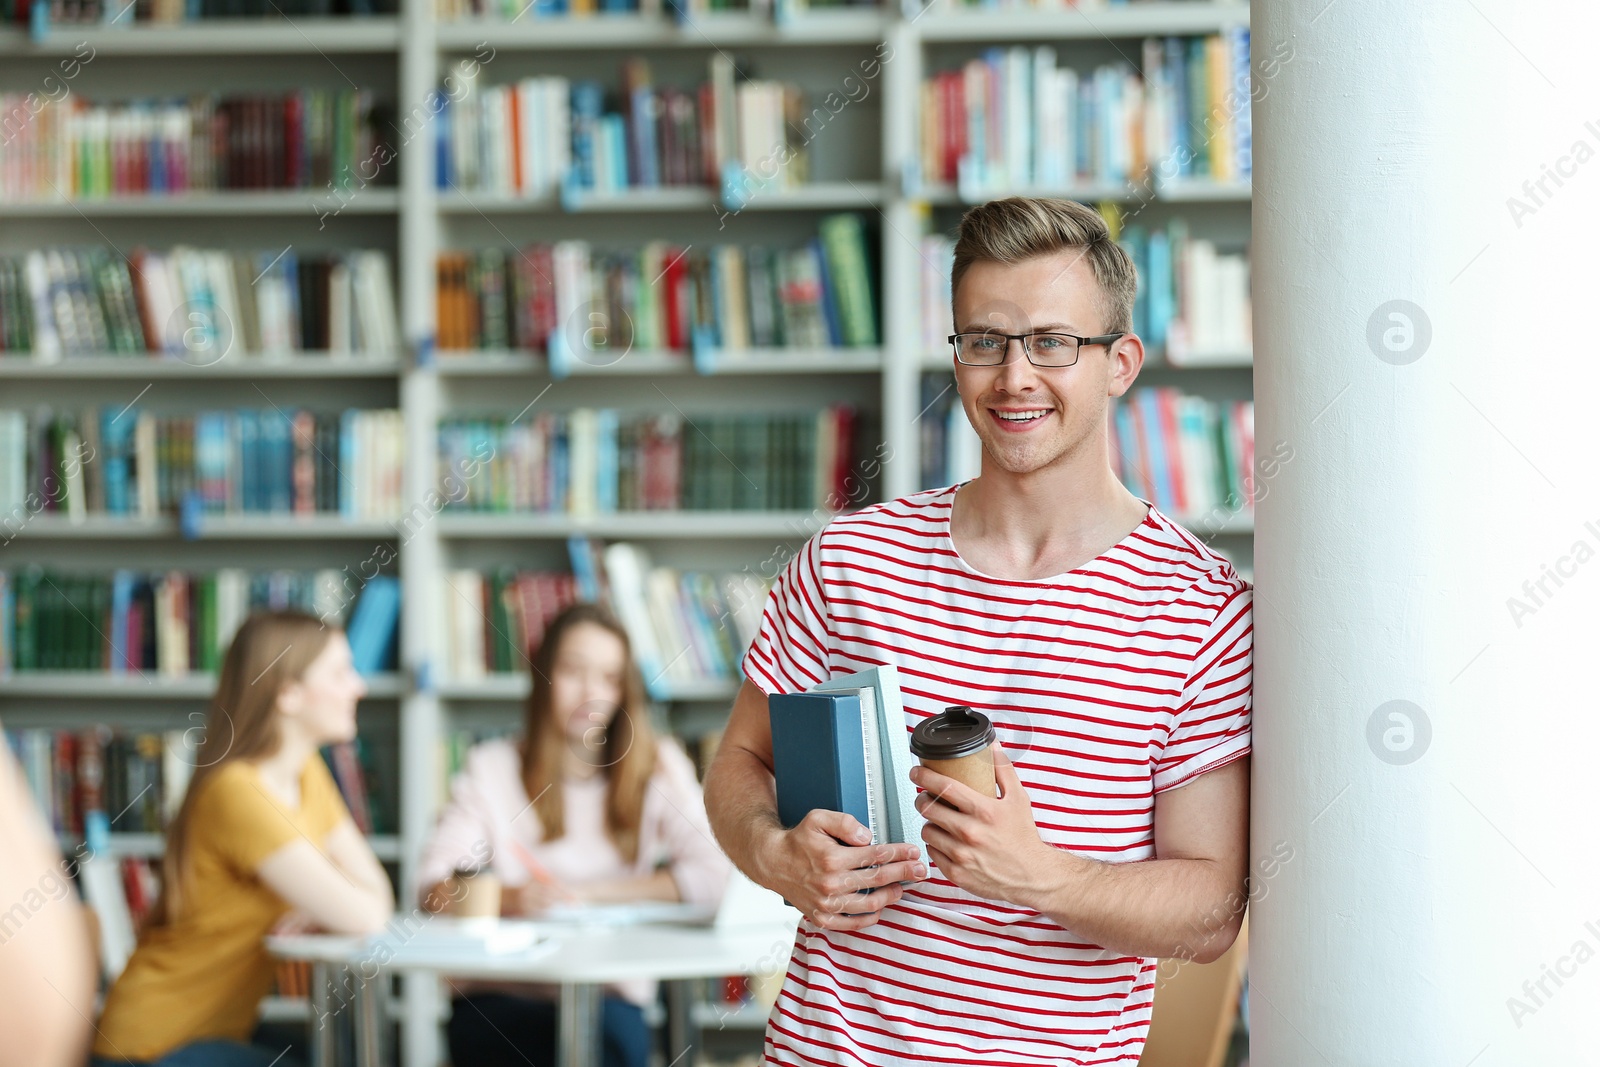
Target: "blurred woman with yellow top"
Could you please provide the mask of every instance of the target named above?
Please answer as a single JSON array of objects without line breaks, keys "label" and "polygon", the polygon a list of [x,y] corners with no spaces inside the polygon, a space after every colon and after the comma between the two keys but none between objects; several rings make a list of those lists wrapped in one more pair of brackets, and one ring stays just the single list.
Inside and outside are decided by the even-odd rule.
[{"label": "blurred woman with yellow top", "polygon": [[275,968],[262,939],[276,928],[314,926],[338,933],[363,934],[378,931],[393,914],[393,894],[387,876],[353,821],[317,749],[356,736],[356,705],[365,692],[343,633],[300,611],[253,614],[240,628],[226,654],[185,799],[167,832],[162,894],[126,967],[108,994],[93,1046],[94,1064],[144,1064],[161,1067],[284,1067],[283,1051],[249,1044],[261,1000],[272,986]]}]

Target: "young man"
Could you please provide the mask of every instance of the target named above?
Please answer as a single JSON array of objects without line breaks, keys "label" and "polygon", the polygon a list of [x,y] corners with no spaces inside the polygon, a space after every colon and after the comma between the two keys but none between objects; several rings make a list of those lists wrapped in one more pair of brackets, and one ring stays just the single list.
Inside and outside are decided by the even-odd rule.
[{"label": "young man", "polygon": [[[804,916],[765,1044],[767,1062],[785,1064],[1137,1064],[1148,1028],[1157,956],[1214,960],[1232,943],[1240,925],[1246,875],[1251,663],[1251,591],[1229,564],[1119,483],[1108,465],[1107,404],[1134,383],[1145,353],[1130,324],[1136,272],[1096,212],[1072,202],[1014,198],[973,208],[962,221],[953,270],[956,379],[967,415],[985,445],[980,477],[837,517],[790,562],[773,590],[728,727],[704,787],[714,832],[738,867],[800,908]],[[775,815],[767,697],[880,663],[898,666],[908,727],[952,704],[969,704],[995,721],[998,799],[917,767],[931,871],[908,845],[875,845],[851,816],[817,810],[786,831]]]}]

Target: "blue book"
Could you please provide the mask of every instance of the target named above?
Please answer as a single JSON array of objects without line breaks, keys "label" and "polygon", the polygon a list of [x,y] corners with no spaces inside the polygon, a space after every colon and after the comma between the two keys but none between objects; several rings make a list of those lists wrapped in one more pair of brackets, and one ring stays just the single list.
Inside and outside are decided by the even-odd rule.
[{"label": "blue book", "polygon": [[346,635],[351,649],[353,666],[363,677],[394,668],[400,603],[400,588],[397,579],[386,575],[379,575],[368,580],[346,626]]},{"label": "blue book", "polygon": [[602,114],[604,89],[598,82],[586,81],[574,84],[570,90],[572,151],[571,163],[575,184],[584,189],[596,189],[598,182],[595,167],[596,148]]},{"label": "blue book", "polygon": [[[115,674],[125,673],[129,659],[129,614],[132,605],[134,586],[134,575],[129,570],[116,570],[112,576],[109,645],[110,660],[109,671]],[[6,647],[16,647],[9,642]]]},{"label": "blue book", "polygon": [[808,250],[815,262],[820,283],[822,312],[827,329],[829,344],[836,347],[843,345],[843,336],[839,318],[837,297],[834,286],[835,282],[830,272],[820,238],[815,238],[808,244]]},{"label": "blue book", "polygon": [[785,828],[796,826],[811,810],[820,808],[850,814],[865,827],[874,828],[867,781],[866,752],[863,735],[861,700],[856,694],[770,694],[768,704],[772,739],[778,815]]},{"label": "blue book", "polygon": [[1165,352],[1169,328],[1174,312],[1172,259],[1170,238],[1164,230],[1156,230],[1151,234],[1147,253],[1148,267],[1144,289],[1146,293],[1149,331],[1145,338],[1151,347],[1160,349],[1170,359],[1170,355]]},{"label": "blue book", "polygon": [[915,761],[909,747],[911,729],[904,712],[896,667],[882,664],[863,671],[831,678],[802,694],[773,694],[768,700],[780,821],[787,827],[799,822],[809,810],[820,807],[849,813],[871,832],[874,843],[905,843],[917,846],[928,861],[922,834],[925,821],[915,806],[917,791],[908,774]]},{"label": "blue book", "polygon": [[456,177],[453,172],[451,147],[453,142],[452,109],[448,96],[444,96],[443,104],[436,118],[435,158],[436,172],[436,188],[440,190],[448,190],[455,182]]},{"label": "blue book", "polygon": [[137,421],[137,412],[131,410],[119,413],[108,407],[102,409],[100,415],[101,429],[100,433],[104,457],[103,473],[106,513],[124,516],[134,511],[130,472],[130,458],[132,454],[132,437]]},{"label": "blue book", "polygon": [[656,135],[657,116],[661,111],[653,89],[647,85],[635,89],[630,100],[630,116],[632,127],[633,167],[638,186],[655,187],[661,185],[657,162]]},{"label": "blue book", "polygon": [[260,437],[264,461],[263,489],[265,496],[264,507],[273,514],[289,514],[292,510],[293,443],[290,416],[280,412],[263,413]]},{"label": "blue book", "polygon": [[1177,510],[1162,420],[1160,398],[1156,389],[1144,389],[1139,391],[1136,401],[1138,405],[1149,480],[1153,495],[1152,502],[1162,511],[1171,514]]}]

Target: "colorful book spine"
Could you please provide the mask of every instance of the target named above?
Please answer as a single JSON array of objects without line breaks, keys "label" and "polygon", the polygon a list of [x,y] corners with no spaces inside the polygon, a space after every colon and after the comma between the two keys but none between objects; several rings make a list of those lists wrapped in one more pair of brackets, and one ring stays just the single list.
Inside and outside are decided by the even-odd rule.
[{"label": "colorful book spine", "polygon": [[851,496],[855,427],[853,410],[842,404],[812,412],[694,415],[692,428],[679,416],[645,416],[593,409],[543,413],[514,421],[496,418],[452,418],[441,423],[439,432],[440,486],[452,510],[583,514],[655,510],[838,510]]}]

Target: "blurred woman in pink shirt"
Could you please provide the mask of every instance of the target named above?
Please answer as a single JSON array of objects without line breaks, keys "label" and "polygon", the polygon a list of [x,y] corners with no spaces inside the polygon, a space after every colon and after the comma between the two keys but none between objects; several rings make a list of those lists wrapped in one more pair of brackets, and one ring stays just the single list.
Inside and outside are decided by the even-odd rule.
[{"label": "blurred woman in pink shirt", "polygon": [[[724,890],[731,866],[712,838],[694,768],[681,748],[653,731],[642,678],[632,657],[626,632],[607,608],[577,603],[553,619],[532,661],[532,684],[522,741],[495,740],[472,747],[419,863],[424,907],[439,908],[449,895],[444,883],[457,871],[489,870],[503,884],[502,915],[533,916],[551,904],[678,901],[715,906]],[[449,1035],[452,1062],[473,1067],[554,1063],[556,1028],[553,991],[527,986],[455,992]],[[654,982],[631,982],[609,988],[602,1005],[604,1067],[647,1067],[650,1035],[641,1009],[656,995]]]}]

